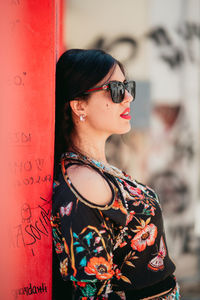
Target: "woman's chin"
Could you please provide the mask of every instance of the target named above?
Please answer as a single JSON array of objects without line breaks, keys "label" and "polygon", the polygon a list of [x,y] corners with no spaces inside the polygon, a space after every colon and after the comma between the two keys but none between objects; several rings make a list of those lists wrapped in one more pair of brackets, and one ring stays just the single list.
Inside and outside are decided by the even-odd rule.
[{"label": "woman's chin", "polygon": [[128,133],[131,129],[131,127],[130,122],[127,126],[123,126],[123,128],[121,128],[118,130],[119,131],[114,134],[124,134]]}]

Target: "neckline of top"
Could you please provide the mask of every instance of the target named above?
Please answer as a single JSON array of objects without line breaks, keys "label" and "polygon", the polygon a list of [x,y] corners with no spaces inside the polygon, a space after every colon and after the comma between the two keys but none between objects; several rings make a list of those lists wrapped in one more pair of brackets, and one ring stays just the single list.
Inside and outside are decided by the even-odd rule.
[{"label": "neckline of top", "polygon": [[135,183],[136,184],[135,180],[132,179],[130,175],[126,174],[125,172],[114,166],[110,164],[106,164],[101,161],[97,160],[93,158],[88,157],[79,153],[72,152],[70,151],[71,152],[66,152],[61,155],[61,160],[70,159],[81,160],[81,161],[86,163],[90,163],[102,171],[106,172],[117,177],[124,179],[129,180]]},{"label": "neckline of top", "polygon": [[64,153],[63,153],[60,160],[62,161],[66,159],[69,159],[83,161],[83,162],[91,164],[96,167],[102,172],[104,172],[108,173],[113,176],[117,178],[121,179],[123,179],[130,182],[134,184],[136,188],[138,188],[141,190],[149,197],[156,200],[159,204],[160,205],[157,194],[153,192],[155,195],[155,197],[149,194],[150,193],[146,190],[150,190],[153,191],[149,186],[148,189],[145,189],[145,186],[142,184],[131,178],[131,176],[127,174],[123,171],[114,166],[110,165],[111,164],[106,165],[102,162],[92,158],[86,156],[79,153],[71,152],[73,151],[69,151]]}]

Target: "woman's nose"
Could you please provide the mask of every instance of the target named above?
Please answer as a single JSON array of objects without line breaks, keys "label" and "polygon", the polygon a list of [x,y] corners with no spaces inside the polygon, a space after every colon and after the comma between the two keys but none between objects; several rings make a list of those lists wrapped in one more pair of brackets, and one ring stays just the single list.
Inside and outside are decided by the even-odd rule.
[{"label": "woman's nose", "polygon": [[126,90],[125,89],[125,93],[123,102],[131,102],[133,100],[133,96]]}]

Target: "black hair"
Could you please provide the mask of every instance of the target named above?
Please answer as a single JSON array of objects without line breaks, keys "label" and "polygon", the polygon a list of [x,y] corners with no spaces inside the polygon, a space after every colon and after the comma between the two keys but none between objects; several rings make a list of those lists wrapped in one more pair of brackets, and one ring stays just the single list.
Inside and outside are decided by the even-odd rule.
[{"label": "black hair", "polygon": [[62,54],[56,65],[56,96],[55,119],[55,147],[54,152],[54,178],[57,177],[58,166],[61,154],[68,150],[70,146],[73,150],[73,143],[71,136],[74,126],[71,113],[70,100],[77,98],[80,98],[88,101],[89,95],[84,94],[85,91],[91,88],[104,78],[115,65],[118,64],[124,74],[124,69],[121,63],[107,53],[102,50],[96,49],[70,49]]}]

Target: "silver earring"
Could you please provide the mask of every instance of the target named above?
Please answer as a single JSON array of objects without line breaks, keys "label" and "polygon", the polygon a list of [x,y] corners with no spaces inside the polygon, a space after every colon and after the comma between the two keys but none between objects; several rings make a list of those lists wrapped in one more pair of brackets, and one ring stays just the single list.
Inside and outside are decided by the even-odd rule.
[{"label": "silver earring", "polygon": [[80,120],[81,122],[85,121],[85,116],[84,115],[80,115]]}]

